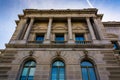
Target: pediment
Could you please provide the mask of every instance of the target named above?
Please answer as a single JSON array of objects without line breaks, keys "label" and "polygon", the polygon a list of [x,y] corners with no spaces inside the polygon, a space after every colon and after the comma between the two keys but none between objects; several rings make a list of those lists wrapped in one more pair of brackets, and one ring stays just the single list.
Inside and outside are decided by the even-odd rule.
[{"label": "pediment", "polygon": [[34,26],[33,29],[48,29],[46,27],[40,26]]},{"label": "pediment", "polygon": [[75,29],[80,30],[84,30],[87,29],[83,26],[76,26],[72,28]]},{"label": "pediment", "polygon": [[53,29],[60,29],[58,30],[63,29],[68,29],[66,27],[62,26],[55,26],[57,27],[53,27]]}]

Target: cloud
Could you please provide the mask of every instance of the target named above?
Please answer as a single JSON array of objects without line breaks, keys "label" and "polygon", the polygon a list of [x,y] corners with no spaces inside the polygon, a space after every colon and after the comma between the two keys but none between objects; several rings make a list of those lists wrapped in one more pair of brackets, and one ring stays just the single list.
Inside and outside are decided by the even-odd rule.
[{"label": "cloud", "polygon": [[89,7],[85,0],[68,0],[70,1],[66,0],[35,0],[33,1],[35,2],[31,2],[34,0],[27,0],[28,1],[24,1],[25,5],[29,8],[38,9],[62,9],[73,8],[71,9],[75,8],[80,9],[80,8],[84,8],[87,7],[85,8]]}]

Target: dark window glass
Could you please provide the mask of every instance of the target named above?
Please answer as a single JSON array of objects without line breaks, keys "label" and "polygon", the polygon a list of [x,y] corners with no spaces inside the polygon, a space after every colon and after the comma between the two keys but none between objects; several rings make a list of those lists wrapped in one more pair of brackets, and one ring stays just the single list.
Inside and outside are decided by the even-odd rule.
[{"label": "dark window glass", "polygon": [[83,80],[97,80],[94,67],[92,63],[88,61],[85,61],[81,62],[82,76]]},{"label": "dark window glass", "polygon": [[80,34],[76,34],[75,36],[75,40],[78,41],[84,41],[85,39],[84,40],[84,35]]},{"label": "dark window glass", "polygon": [[112,41],[113,46],[114,44],[113,48],[117,50],[118,49],[119,49],[117,41]]},{"label": "dark window glass", "polygon": [[63,62],[58,60],[56,61],[52,64],[52,71],[51,74],[52,72],[51,76],[51,80],[65,80],[65,66]]},{"label": "dark window glass", "polygon": [[58,43],[64,43],[64,34],[56,34],[55,37],[55,42]]},{"label": "dark window glass", "polygon": [[36,42],[39,43],[43,43],[44,39],[44,35],[37,35],[36,38]]},{"label": "dark window glass", "polygon": [[83,44],[84,44],[84,39],[85,41],[84,37],[85,36],[81,34],[77,34],[76,33],[75,38],[76,43]]},{"label": "dark window glass", "polygon": [[36,62],[34,61],[29,61],[25,63],[23,67],[22,73],[20,79],[21,80],[34,80],[34,74],[36,66]]}]

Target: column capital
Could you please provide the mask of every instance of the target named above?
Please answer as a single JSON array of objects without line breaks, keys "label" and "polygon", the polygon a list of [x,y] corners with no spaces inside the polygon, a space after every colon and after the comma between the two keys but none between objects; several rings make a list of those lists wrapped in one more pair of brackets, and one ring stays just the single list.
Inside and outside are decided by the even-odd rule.
[{"label": "column capital", "polygon": [[49,17],[49,19],[53,19],[53,17]]},{"label": "column capital", "polygon": [[29,19],[33,20],[36,18],[32,17]]},{"label": "column capital", "polygon": [[90,19],[90,17],[85,17],[86,19]]},{"label": "column capital", "polygon": [[71,17],[67,17],[67,19],[71,19]]}]

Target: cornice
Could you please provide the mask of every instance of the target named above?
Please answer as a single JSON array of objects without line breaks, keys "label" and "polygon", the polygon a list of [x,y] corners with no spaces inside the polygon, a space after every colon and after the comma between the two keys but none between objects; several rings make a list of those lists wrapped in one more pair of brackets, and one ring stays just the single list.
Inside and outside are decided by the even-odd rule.
[{"label": "cornice", "polygon": [[90,8],[86,9],[40,9],[42,10],[38,9],[27,9],[23,10],[24,14],[33,13],[58,13],[56,12],[63,13],[77,13],[75,12],[82,13],[90,13],[97,14],[98,9],[94,8]]},{"label": "cornice", "polygon": [[116,22],[118,21],[109,21],[107,22],[101,22],[103,23],[105,27],[114,27],[112,26],[116,27],[120,27],[120,21]]},{"label": "cornice", "polygon": [[[46,16],[51,17],[71,17],[71,15],[74,17],[79,17],[77,16],[82,17],[96,17],[97,15],[98,9],[94,8],[90,8],[86,9],[40,9],[42,10],[38,9],[27,9],[23,10],[23,12],[26,18],[27,17],[48,17]],[[63,15],[65,16],[60,16]],[[93,16],[90,16],[91,15]]]},{"label": "cornice", "polygon": [[98,45],[92,44],[6,44],[6,48],[113,48],[113,45],[109,44],[107,45],[101,44],[103,45],[99,44],[100,45],[96,44]]},{"label": "cornice", "polygon": [[104,14],[97,14],[97,17],[101,19],[102,20]]}]

